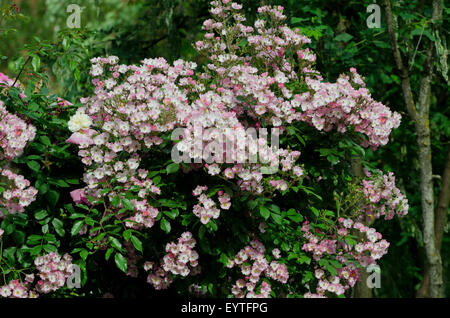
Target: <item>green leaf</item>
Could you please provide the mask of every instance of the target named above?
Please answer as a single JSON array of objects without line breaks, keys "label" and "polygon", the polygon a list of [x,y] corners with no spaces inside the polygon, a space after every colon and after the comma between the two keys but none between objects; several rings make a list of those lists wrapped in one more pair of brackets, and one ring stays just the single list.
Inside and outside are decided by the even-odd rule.
[{"label": "green leaf", "polygon": [[46,224],[42,226],[42,232],[43,234],[47,234],[49,229],[49,225],[47,224]]},{"label": "green leaf", "polygon": [[14,63],[14,65],[15,71],[19,71],[22,67],[25,61],[23,56],[20,56]]},{"label": "green leaf", "polygon": [[15,247],[10,247],[4,250],[2,255],[6,258],[11,265],[13,265],[15,262],[15,258],[14,254],[15,254],[17,248]]},{"label": "green leaf", "polygon": [[38,162],[31,160],[33,161],[27,161],[27,164],[30,169],[36,172],[38,172],[40,170],[40,166]]},{"label": "green leaf", "polygon": [[170,211],[164,211],[164,214],[170,218],[171,219],[175,219],[179,214],[179,213],[178,209],[173,209]]},{"label": "green leaf", "polygon": [[40,136],[39,139],[42,144],[49,146],[51,146],[51,143],[50,138],[44,135],[42,136]]},{"label": "green leaf", "polygon": [[70,39],[68,37],[64,37],[62,41],[62,46],[65,51],[67,51],[68,47],[69,49],[70,43]]},{"label": "green leaf", "polygon": [[132,202],[129,199],[125,199],[125,198],[121,200],[122,203],[125,208],[131,211],[134,211],[134,206]]},{"label": "green leaf", "polygon": [[80,220],[76,222],[75,222],[71,230],[71,235],[73,236],[77,234],[78,234],[82,227],[84,223],[84,220]]},{"label": "green leaf", "polygon": [[265,208],[267,207],[261,206],[259,207],[260,215],[266,220],[270,217],[270,213],[269,209]]},{"label": "green leaf", "polygon": [[45,244],[44,246],[43,244],[43,248],[46,252],[50,253],[51,252],[57,252],[57,247],[56,247],[53,245],[49,244]]},{"label": "green leaf", "polygon": [[54,190],[49,190],[46,194],[46,196],[48,199],[50,205],[55,206],[57,203],[59,199],[60,193]]},{"label": "green leaf", "polygon": [[85,260],[87,259],[89,252],[87,250],[83,249],[84,250],[81,250],[79,254],[82,259]]},{"label": "green leaf", "polygon": [[131,236],[131,241],[134,247],[142,253],[143,252],[142,243],[137,237],[133,236]]},{"label": "green leaf", "polygon": [[303,264],[303,263],[310,264],[311,260],[311,258],[303,254],[304,255],[301,255],[298,259],[298,263]]},{"label": "green leaf", "polygon": [[120,196],[116,196],[112,199],[111,204],[114,206],[112,207],[117,207],[119,204],[121,200]]},{"label": "green leaf", "polygon": [[275,222],[276,223],[278,224],[282,224],[282,218],[283,220],[282,216],[279,216],[281,215],[275,213],[271,213],[270,215]]},{"label": "green leaf", "polygon": [[160,222],[160,225],[161,229],[167,233],[169,233],[171,230],[171,225],[169,221],[165,218],[163,217]]},{"label": "green leaf", "polygon": [[120,251],[122,251],[122,245],[118,239],[114,237],[110,236],[109,235],[108,239],[111,244],[111,246],[115,248]]},{"label": "green leaf", "polygon": [[34,215],[37,220],[41,220],[45,218],[48,214],[46,210],[41,210],[37,212],[36,211]]},{"label": "green leaf", "polygon": [[63,222],[60,220],[56,218],[54,218],[52,222],[53,226],[54,226],[55,230],[59,236],[63,237],[65,233],[65,230],[63,228]]},{"label": "green leaf", "polygon": [[272,203],[269,207],[271,211],[275,212],[276,213],[280,214],[280,209],[277,205],[273,204]]},{"label": "green leaf", "polygon": [[334,38],[334,40],[340,42],[338,41],[347,42],[353,38],[353,36],[347,33],[343,33],[341,34],[340,34]]},{"label": "green leaf", "polygon": [[177,163],[173,163],[169,164],[166,168],[166,170],[167,174],[171,174],[177,172],[179,169],[179,164]]},{"label": "green leaf", "polygon": [[40,235],[30,235],[27,239],[27,244],[30,245],[35,245],[41,242],[42,238],[42,236]]},{"label": "green leaf", "polygon": [[316,217],[320,216],[319,215],[319,211],[314,207],[311,207],[311,211],[313,212]]},{"label": "green leaf", "polygon": [[113,248],[108,248],[108,249],[105,254],[105,260],[109,260],[109,259],[111,255],[114,250]]},{"label": "green leaf", "polygon": [[32,62],[31,60],[32,66],[34,71],[37,72],[39,71],[41,62],[39,56],[34,54],[32,56]]},{"label": "green leaf", "polygon": [[132,231],[130,229],[123,232],[123,236],[127,242],[128,241],[129,241],[132,235]]},{"label": "green leaf", "polygon": [[115,262],[117,267],[125,273],[127,273],[127,261],[125,257],[121,254],[120,253],[116,253],[115,256]]}]

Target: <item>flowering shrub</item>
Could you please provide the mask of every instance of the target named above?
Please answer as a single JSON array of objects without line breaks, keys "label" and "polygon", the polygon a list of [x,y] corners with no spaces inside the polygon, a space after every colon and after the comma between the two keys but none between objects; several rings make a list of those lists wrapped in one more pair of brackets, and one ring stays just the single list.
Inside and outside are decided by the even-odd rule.
[{"label": "flowering shrub", "polygon": [[35,283],[33,288],[33,283],[35,280],[35,274],[30,274],[26,275],[24,283],[18,280],[11,280],[8,285],[0,287],[0,296],[7,298],[35,298],[39,297],[39,294],[47,294],[64,286],[68,277],[70,277],[73,272],[73,266],[71,262],[72,258],[67,253],[62,257],[56,253],[51,253],[43,256],[39,256],[35,259],[34,263],[38,272],[39,279]]},{"label": "flowering shrub", "polygon": [[[178,60],[170,64],[162,58],[144,59],[140,65],[125,65],[115,56],[93,58],[90,72],[93,95],[81,99],[81,106],[54,97],[52,106],[75,111],[63,121],[67,128],[58,138],[66,143],[59,151],[74,150],[83,166],[82,179],[85,185],[74,189],[65,181],[54,183],[72,190],[66,196],[70,201],[59,207],[61,212],[36,211],[34,216],[45,229],[42,236],[27,238],[27,245],[39,239],[47,241],[47,253],[61,250],[54,235],[48,233],[50,220],[55,233],[62,238],[71,233],[70,241],[60,246],[71,250],[62,260],[57,254],[41,257],[42,247],[23,248],[29,251],[40,277],[35,293],[49,293],[63,286],[62,282],[71,272],[71,256],[82,266],[86,293],[91,291],[89,280],[98,280],[111,262],[129,278],[149,283],[156,290],[169,289],[179,294],[246,297],[343,297],[360,279],[363,270],[386,254],[389,245],[376,230],[365,225],[365,216],[392,218],[394,214],[401,216],[407,214],[407,201],[395,186],[393,174],[366,173],[368,179],[360,180],[349,172],[349,162],[354,153],[364,154],[364,147],[375,149],[386,144],[391,130],[399,126],[400,116],[372,98],[361,77],[353,67],[348,75],[341,75],[336,83],[327,83],[314,68],[315,55],[307,46],[310,39],[285,25],[282,7],[262,6],[253,25],[246,25],[242,5],[226,0],[212,1],[211,18],[203,23],[204,39],[195,43],[198,52],[205,56],[206,62],[202,68],[191,62]],[[26,142],[35,138],[32,128],[10,114],[2,131],[8,143],[2,144],[5,160],[21,154]],[[4,175],[22,191],[8,193],[0,203],[8,209],[19,199],[21,212],[37,193],[28,181],[7,170]],[[28,295],[29,286],[12,279],[5,282],[5,296],[15,295],[16,284],[21,291],[18,296]],[[341,195],[351,207],[344,210],[331,189],[355,185]],[[42,187],[42,176],[38,175],[35,180],[40,193],[59,199],[58,194]],[[261,132],[268,128],[280,138],[279,148],[274,137],[269,143]],[[38,137],[47,147],[54,147],[47,135]],[[73,160],[68,152],[63,160]],[[4,222],[1,228],[7,230],[9,223]],[[174,160],[180,152],[183,160]]]}]

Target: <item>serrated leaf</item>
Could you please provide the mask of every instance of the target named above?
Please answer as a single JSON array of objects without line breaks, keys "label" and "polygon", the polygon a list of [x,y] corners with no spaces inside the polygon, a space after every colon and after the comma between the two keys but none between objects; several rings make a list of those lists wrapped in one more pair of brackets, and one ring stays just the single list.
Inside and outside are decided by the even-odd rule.
[{"label": "serrated leaf", "polygon": [[162,218],[160,222],[160,225],[161,229],[167,233],[169,233],[171,230],[171,225],[169,221],[167,219],[163,218]]},{"label": "serrated leaf", "polygon": [[270,217],[270,213],[269,209],[265,208],[267,207],[261,206],[259,207],[260,215],[266,220]]},{"label": "serrated leaf", "polygon": [[118,239],[114,237],[110,236],[108,237],[108,241],[112,244],[110,245],[120,251],[122,251],[122,245]]},{"label": "serrated leaf", "polygon": [[127,273],[127,261],[125,257],[121,254],[120,253],[116,253],[114,259],[115,257],[115,262],[117,267],[122,271],[125,273]]},{"label": "serrated leaf", "polygon": [[179,169],[179,164],[177,163],[173,163],[169,164],[166,168],[166,172],[167,174],[171,174],[177,172]]},{"label": "serrated leaf", "polygon": [[38,172],[40,168],[40,166],[38,162],[31,160],[33,161],[27,161],[27,166],[32,170],[36,172]]},{"label": "serrated leaf", "polygon": [[347,33],[343,33],[341,34],[340,34],[334,38],[334,40],[340,42],[338,41],[346,42],[350,41],[353,37],[353,36]]},{"label": "serrated leaf", "polygon": [[56,218],[54,218],[52,222],[53,225],[55,230],[59,236],[63,237],[65,234],[65,230],[63,228],[63,222],[60,220]]},{"label": "serrated leaf", "polygon": [[108,249],[105,254],[105,260],[109,260],[109,259],[111,255],[114,250],[113,248],[108,248]]},{"label": "serrated leaf", "polygon": [[77,234],[78,234],[82,227],[84,223],[84,220],[78,220],[80,221],[76,221],[73,226],[71,230],[71,235],[73,236]]},{"label": "serrated leaf", "polygon": [[143,252],[142,243],[137,237],[133,236],[131,236],[131,241],[133,245],[138,251]]},{"label": "serrated leaf", "polygon": [[48,214],[49,213],[45,210],[41,210],[37,212],[34,215],[37,220],[41,220],[45,218]]},{"label": "serrated leaf", "polygon": [[34,72],[38,72],[39,71],[41,62],[39,56],[34,54],[33,56],[32,54],[32,58],[31,62]]}]

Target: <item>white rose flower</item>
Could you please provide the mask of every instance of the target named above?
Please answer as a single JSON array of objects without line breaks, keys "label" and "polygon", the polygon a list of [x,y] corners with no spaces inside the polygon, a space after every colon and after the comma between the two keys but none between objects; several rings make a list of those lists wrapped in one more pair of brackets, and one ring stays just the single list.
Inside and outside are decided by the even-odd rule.
[{"label": "white rose flower", "polygon": [[92,124],[92,119],[87,115],[84,113],[81,112],[77,113],[71,117],[68,123],[68,127],[72,132],[76,132],[80,130],[81,129],[89,128]]}]

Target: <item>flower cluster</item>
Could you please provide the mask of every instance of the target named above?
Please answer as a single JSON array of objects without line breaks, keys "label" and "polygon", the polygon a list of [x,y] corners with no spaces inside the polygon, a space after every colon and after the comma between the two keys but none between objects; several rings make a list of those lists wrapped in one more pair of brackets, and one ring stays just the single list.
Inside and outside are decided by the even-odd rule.
[{"label": "flower cluster", "polygon": [[361,77],[354,68],[350,68],[350,76],[341,75],[336,83],[324,83],[320,79],[306,78],[306,82],[311,91],[293,97],[300,104],[303,111],[301,118],[312,125],[319,130],[323,130],[328,131],[336,127],[339,132],[344,133],[351,127],[357,132],[365,134],[368,138],[368,143],[362,144],[365,146],[370,145],[374,148],[387,144],[389,136],[392,130],[400,125],[400,120],[401,116],[397,113],[392,113],[389,108],[382,104],[373,100]]},{"label": "flower cluster", "polygon": [[36,133],[36,129],[33,125],[28,124],[17,116],[12,114],[7,111],[2,101],[0,99],[0,160],[10,160],[21,155],[27,143],[34,139]]},{"label": "flower cluster", "polygon": [[[30,186],[30,182],[21,175],[16,174],[6,167],[0,167],[0,183],[7,188],[1,195],[0,200],[0,206],[4,207],[12,214],[17,213],[24,212],[24,208],[31,204],[35,199],[38,192],[34,187]],[[0,210],[0,217],[1,219],[4,215]]]},{"label": "flower cluster", "polygon": [[367,201],[362,205],[362,209],[367,217],[377,219],[383,216],[387,220],[392,219],[395,215],[402,217],[408,213],[409,205],[407,199],[395,185],[395,177],[391,171],[388,175],[384,175],[380,170],[377,174],[372,174],[366,170],[365,173],[368,179],[362,180],[360,191],[362,191]]},{"label": "flower cluster", "polygon": [[[216,219],[220,216],[220,210],[216,206],[216,202],[203,192],[207,190],[207,186],[197,186],[193,193],[194,196],[198,196],[198,203],[193,207],[193,211],[194,215],[198,217],[203,224],[208,224],[211,218]],[[228,210],[231,206],[231,199],[230,195],[221,190],[217,192],[221,209]]]},{"label": "flower cluster", "polygon": [[61,257],[58,253],[52,253],[54,252],[42,256],[38,256],[34,261],[34,263],[39,272],[38,275],[40,278],[37,282],[35,287],[37,292],[45,294],[55,291],[61,288],[65,285],[66,279],[72,275],[74,271],[72,262],[72,258],[68,253]]},{"label": "flower cluster", "polygon": [[147,278],[147,282],[153,286],[156,290],[166,289],[170,286],[173,281],[173,279],[171,273],[166,271],[152,262],[146,262],[144,265],[144,270],[147,271],[151,271]]},{"label": "flower cluster", "polygon": [[9,298],[37,298],[41,294],[47,294],[53,291],[56,291],[64,286],[68,277],[72,275],[74,271],[71,256],[66,254],[62,257],[57,253],[52,252],[43,256],[39,256],[34,260],[39,278],[33,287],[35,276],[34,274],[27,274],[23,282],[20,279],[12,280],[6,285],[0,287],[0,297]]},{"label": "flower cluster", "polygon": [[[155,194],[159,194],[160,190],[147,175],[147,171],[139,168],[141,159],[140,150],[160,145],[162,140],[157,134],[173,129],[177,121],[182,120],[181,113],[183,107],[188,114],[184,89],[179,88],[175,83],[189,75],[196,64],[182,61],[176,61],[172,67],[163,59],[146,59],[141,66],[118,65],[118,57],[111,56],[107,58],[93,58],[91,75],[95,77],[92,82],[95,86],[95,96],[81,100],[85,106],[78,109],[77,113],[69,119],[69,127],[73,133],[67,141],[78,145],[80,149],[79,154],[87,168],[84,179],[88,186],[83,189],[85,194],[97,199],[108,198],[112,203],[115,197],[121,196],[132,188],[139,188],[137,199],[131,201],[135,211],[128,212],[126,225],[135,228],[152,227],[159,211],[148,203],[148,199]],[[114,207],[118,209],[124,208],[122,202]],[[122,159],[125,152],[129,155],[127,160]],[[106,187],[113,191],[102,191]],[[76,197],[82,193],[77,191]],[[122,190],[112,190],[118,187]]]},{"label": "flower cluster", "polygon": [[[308,297],[325,296],[326,292],[338,295],[342,295],[348,289],[354,286],[361,276],[360,270],[355,264],[359,264],[364,268],[370,265],[376,265],[376,261],[386,254],[389,244],[374,228],[370,228],[359,222],[355,222],[351,219],[339,218],[339,223],[332,235],[328,236],[316,229],[315,233],[311,233],[311,224],[306,220],[302,226],[303,236],[309,241],[302,246],[304,251],[313,253],[313,259],[318,263],[322,258],[329,259],[335,259],[335,268],[333,267],[337,274],[327,276],[325,273],[326,268],[317,268],[315,272],[315,276],[318,282],[315,294],[310,292],[303,296]],[[356,232],[356,236],[359,241],[355,244],[349,244],[345,238],[349,237],[351,231]]]},{"label": "flower cluster", "polygon": [[197,275],[201,269],[198,263],[199,254],[194,249],[196,241],[190,232],[184,232],[178,239],[177,243],[171,242],[166,245],[166,255],[162,258],[160,266],[155,266],[155,264],[151,262],[146,262],[144,265],[144,269],[148,271],[152,270],[148,277],[147,281],[155,287],[155,289],[164,289],[168,287],[172,281],[173,275],[180,275],[184,277],[191,275]]},{"label": "flower cluster", "polygon": [[[255,21],[254,26],[244,26],[245,17],[239,11],[240,7],[228,1],[212,1],[212,12],[214,18],[205,21],[202,28],[207,31],[204,41],[196,42],[197,49],[212,61],[207,67],[222,79],[221,84],[224,90],[231,86],[235,96],[240,96],[244,102],[240,105],[249,107],[255,119],[262,118],[276,126],[280,126],[284,120],[288,123],[300,120],[311,124],[319,130],[329,131],[334,128],[343,133],[351,127],[356,131],[366,135],[369,141],[363,141],[364,146],[370,145],[374,148],[387,143],[390,132],[400,124],[400,114],[391,112],[386,106],[373,100],[361,77],[354,68],[350,68],[350,76],[341,75],[336,83],[326,83],[312,66],[316,58],[309,48],[303,48],[304,45],[310,43],[310,39],[299,33],[298,29],[294,31],[282,23],[285,18],[282,7],[262,7],[257,10],[261,17]],[[288,88],[292,82],[299,80],[303,77],[308,89],[296,94]],[[287,51],[297,51],[300,73],[296,75],[294,60],[288,58]],[[272,72],[260,72],[252,66],[262,60],[262,65],[272,65]],[[239,44],[247,41],[251,55],[239,54]],[[242,115],[237,102],[236,113]],[[281,90],[281,96],[275,93]],[[270,26],[265,25],[271,20]]]},{"label": "flower cluster", "polygon": [[[263,244],[257,240],[252,240],[249,246],[245,247],[237,253],[233,259],[229,259],[227,266],[228,268],[239,267],[241,273],[246,278],[242,279],[238,279],[232,288],[232,294],[237,298],[247,297],[248,298],[268,298],[272,289],[268,282],[262,281],[259,288],[257,288],[258,283],[262,280],[262,274],[271,279],[285,284],[289,278],[289,273],[285,264],[280,263],[274,260],[270,262],[265,255],[266,250]],[[274,249],[273,253],[276,259],[279,257],[279,249]]]},{"label": "flower cluster", "polygon": [[16,280],[12,280],[6,285],[0,287],[0,297],[7,298],[36,298],[40,295],[33,290],[30,290],[30,286],[34,279],[34,275],[30,274],[31,275],[27,275],[24,283],[17,279]]}]

